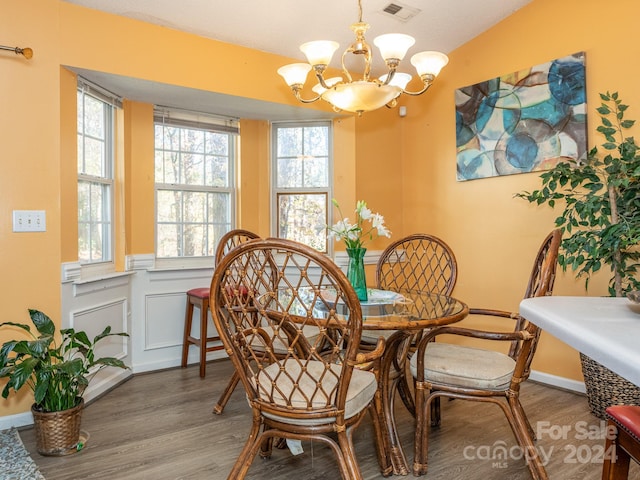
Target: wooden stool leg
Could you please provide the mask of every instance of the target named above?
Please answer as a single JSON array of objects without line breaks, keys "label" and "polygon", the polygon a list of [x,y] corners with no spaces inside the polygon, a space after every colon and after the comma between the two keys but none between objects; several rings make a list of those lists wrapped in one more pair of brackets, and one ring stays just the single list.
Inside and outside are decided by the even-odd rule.
[{"label": "wooden stool leg", "polygon": [[191,299],[187,296],[184,331],[182,351],[182,356],[181,367],[184,368],[187,366],[188,355],[190,342],[189,338],[191,334],[192,318],[194,307]]},{"label": "wooden stool leg", "polygon": [[203,300],[199,303],[200,313],[200,377],[204,378],[206,373],[206,366],[207,344],[208,339],[207,335],[208,317],[208,300]]}]

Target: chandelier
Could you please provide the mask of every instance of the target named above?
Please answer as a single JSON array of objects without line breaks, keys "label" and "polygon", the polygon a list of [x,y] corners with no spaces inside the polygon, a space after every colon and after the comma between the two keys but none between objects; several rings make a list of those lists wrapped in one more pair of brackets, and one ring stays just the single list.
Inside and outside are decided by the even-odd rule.
[{"label": "chandelier", "polygon": [[[402,94],[416,96],[425,92],[448,61],[448,57],[442,53],[434,51],[425,51],[417,53],[411,57],[411,62],[424,84],[419,91],[407,91],[406,86],[412,78],[410,74],[396,71],[407,50],[416,42],[413,37],[403,34],[383,34],[373,40],[385,61],[388,72],[378,78],[370,78],[372,54],[371,47],[366,43],[364,35],[371,25],[362,21],[362,11],[361,0],[358,0],[359,16],[358,22],[351,25],[351,30],[355,33],[356,39],[342,55],[342,76],[324,79],[324,73],[339,46],[338,42],[322,40],[304,43],[300,48],[309,63],[296,63],[283,66],[277,71],[289,86],[297,99],[304,103],[311,103],[321,99],[331,104],[335,111],[344,111],[356,113],[360,115],[364,112],[375,110],[384,106],[391,108],[397,104],[397,98]],[[361,79],[354,80],[345,65],[345,59],[349,53],[356,55],[362,55],[364,59],[364,69]],[[306,99],[301,96],[308,72],[313,69],[318,82],[312,89],[316,96]]]}]

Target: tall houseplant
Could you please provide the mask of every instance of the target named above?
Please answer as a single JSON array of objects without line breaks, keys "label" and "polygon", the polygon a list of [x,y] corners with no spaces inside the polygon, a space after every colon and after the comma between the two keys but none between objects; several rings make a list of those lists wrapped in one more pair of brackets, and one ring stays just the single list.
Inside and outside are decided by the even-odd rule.
[{"label": "tall houseplant", "polygon": [[101,369],[108,366],[127,368],[121,360],[111,357],[95,358],[95,346],[101,340],[110,336],[129,336],[125,333],[111,333],[111,327],[107,327],[91,341],[85,332],[72,329],[64,329],[60,331],[60,338],[56,338],[56,328],[51,318],[39,310],[29,309],[30,318],[37,331],[38,335],[34,333],[29,325],[11,322],[0,323],[0,327],[16,327],[27,332],[31,338],[4,342],[0,350],[0,378],[9,378],[2,392],[2,397],[7,398],[11,389],[17,391],[26,386],[33,391],[34,403],[32,407],[39,452],[46,455],[59,455],[69,453],[78,447],[80,432],[80,416],[84,402],[82,397],[91,377]]},{"label": "tall houseplant", "polygon": [[605,266],[609,267],[611,272],[609,290],[610,296],[621,296],[630,291],[640,289],[637,265],[640,255],[638,247],[640,240],[640,161],[639,148],[633,136],[626,136],[627,130],[635,124],[634,120],[624,119],[628,106],[623,104],[617,93],[599,94],[602,102],[597,110],[600,115],[601,124],[596,130],[606,138],[602,146],[591,149],[585,163],[563,162],[541,175],[542,188],[531,192],[523,192],[516,195],[538,205],[545,204],[553,208],[559,206],[563,210],[554,222],[563,232],[562,250],[558,258],[559,265],[565,270],[569,267],[580,277],[585,278],[585,288],[588,289],[590,276]]},{"label": "tall houseplant", "polygon": [[[590,150],[584,163],[563,162],[541,175],[542,188],[531,192],[523,192],[516,195],[538,205],[546,204],[553,208],[557,206],[563,210],[554,222],[564,233],[558,262],[565,271],[569,266],[578,278],[584,278],[587,291],[591,275],[606,266],[611,274],[608,288],[610,296],[620,296],[640,288],[638,276],[638,261],[640,257],[640,161],[639,148],[633,136],[628,136],[628,131],[636,121],[624,118],[628,106],[623,104],[617,93],[599,94],[602,102],[597,109],[601,124],[596,128],[606,141]],[[580,352],[587,394],[592,413],[604,419],[606,406],[616,404],[640,404],[640,389]]]}]

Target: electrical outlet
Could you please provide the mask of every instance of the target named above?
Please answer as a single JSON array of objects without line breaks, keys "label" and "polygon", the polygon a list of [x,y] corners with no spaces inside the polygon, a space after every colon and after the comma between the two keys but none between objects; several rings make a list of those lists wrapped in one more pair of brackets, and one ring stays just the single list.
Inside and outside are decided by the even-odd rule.
[{"label": "electrical outlet", "polygon": [[43,210],[13,210],[13,232],[42,232],[46,231],[46,212]]}]

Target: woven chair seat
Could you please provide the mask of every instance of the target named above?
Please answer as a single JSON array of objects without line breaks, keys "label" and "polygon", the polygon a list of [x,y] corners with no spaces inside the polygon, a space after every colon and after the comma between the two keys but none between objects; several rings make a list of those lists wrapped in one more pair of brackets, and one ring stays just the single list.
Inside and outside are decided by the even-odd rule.
[{"label": "woven chair seat", "polygon": [[[425,381],[450,385],[499,391],[508,388],[514,371],[516,362],[509,356],[495,351],[438,342],[431,342],[427,347],[425,353],[425,369],[424,373]],[[417,354],[413,354],[410,361],[410,369],[413,376],[417,377]]]},{"label": "woven chair seat", "polygon": [[[327,395],[319,395],[315,393],[317,389],[324,392],[334,392],[342,367],[338,365],[331,365],[332,374],[321,375],[326,366],[323,362],[315,361],[310,361],[304,366],[308,373],[302,373],[302,367],[299,362],[284,360],[266,367],[258,376],[260,397],[268,401],[270,397],[277,405],[285,408],[289,405],[301,409],[311,410],[326,408],[335,402]],[[367,407],[373,398],[377,388],[375,376],[372,372],[354,369],[347,393],[345,408],[345,419],[349,419]],[[317,419],[296,419],[286,418],[287,422],[305,426],[332,423],[336,417]],[[281,417],[265,412],[264,416],[277,420]],[[278,377],[277,385],[273,386],[270,379]],[[323,378],[320,385],[315,382],[316,378]],[[299,388],[293,389],[294,378]],[[263,388],[268,388],[269,392],[265,393]]]}]

